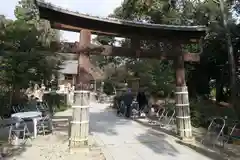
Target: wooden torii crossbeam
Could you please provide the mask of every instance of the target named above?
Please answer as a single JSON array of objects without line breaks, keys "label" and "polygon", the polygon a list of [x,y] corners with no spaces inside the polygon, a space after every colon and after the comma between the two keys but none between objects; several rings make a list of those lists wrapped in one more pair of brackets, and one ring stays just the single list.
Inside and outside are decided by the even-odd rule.
[{"label": "wooden torii crossbeam", "polygon": [[[137,58],[141,58],[160,59],[168,59],[173,60],[176,56],[177,55],[170,51],[172,50],[166,51],[161,51],[161,48],[149,49],[138,49],[123,47],[119,47],[107,45],[101,45],[91,44],[80,47],[79,47],[78,43],[73,44],[71,43],[66,43],[62,44],[63,48],[58,51],[64,53],[64,52],[68,53],[72,52],[77,54],[80,53],[84,53],[90,55],[94,55],[111,56],[115,57],[116,56],[122,57]],[[183,52],[184,61],[191,62],[200,62],[200,54],[198,53],[191,53]]]},{"label": "wooden torii crossbeam", "polygon": [[[75,52],[79,54],[79,66],[84,65],[81,61],[81,57],[91,54],[96,54],[110,56],[124,56],[129,57],[152,58],[160,59],[162,58],[173,59],[176,73],[176,105],[175,109],[176,113],[177,133],[181,139],[193,139],[191,125],[189,103],[188,96],[188,92],[185,80],[184,60],[189,61],[199,61],[199,54],[198,58],[194,58],[196,55],[185,52],[184,53],[182,45],[192,43],[192,40],[198,42],[202,36],[205,36],[206,28],[205,26],[179,26],[171,25],[153,24],[145,23],[114,19],[100,18],[68,11],[50,4],[39,1],[35,1],[40,11],[40,17],[50,21],[53,28],[77,32],[81,30],[79,47],[75,47]],[[125,48],[109,46],[102,46],[92,45],[90,41],[91,34],[115,36],[127,38],[131,39],[131,48]],[[167,45],[147,50],[142,48],[140,44],[140,40],[152,40],[162,42]],[[79,83],[81,82],[81,78],[79,76]],[[170,43],[170,49],[168,47]]]}]

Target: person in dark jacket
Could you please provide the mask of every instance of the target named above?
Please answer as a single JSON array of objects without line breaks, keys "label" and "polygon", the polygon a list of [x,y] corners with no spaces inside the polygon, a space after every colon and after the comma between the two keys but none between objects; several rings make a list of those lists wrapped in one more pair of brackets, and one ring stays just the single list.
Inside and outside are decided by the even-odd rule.
[{"label": "person in dark jacket", "polygon": [[148,101],[146,96],[144,92],[143,91],[139,91],[141,92],[138,92],[137,99],[137,101],[139,105],[139,110],[140,112],[143,111],[144,107],[148,104]]},{"label": "person in dark jacket", "polygon": [[124,104],[126,105],[126,110],[127,108],[126,113],[126,115],[125,115],[128,119],[130,117],[132,113],[131,112],[131,105],[134,98],[134,96],[131,91],[132,90],[128,90],[123,97]]}]

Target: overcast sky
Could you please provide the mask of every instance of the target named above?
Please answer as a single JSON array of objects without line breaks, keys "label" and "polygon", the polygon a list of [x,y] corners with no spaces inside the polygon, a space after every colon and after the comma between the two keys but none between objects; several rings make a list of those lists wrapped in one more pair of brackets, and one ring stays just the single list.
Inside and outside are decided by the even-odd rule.
[{"label": "overcast sky", "polygon": [[[72,11],[77,11],[81,13],[85,13],[91,15],[103,17],[107,17],[110,13],[114,13],[113,12],[116,7],[120,6],[123,1],[124,0],[46,0],[46,1],[58,6],[65,8]],[[8,18],[15,19],[14,12],[15,7],[19,0],[7,0],[1,5],[0,6],[0,14],[4,15]],[[63,31],[61,35],[62,35],[61,39],[74,42],[79,40],[79,35],[76,33],[71,32],[67,32]]]}]

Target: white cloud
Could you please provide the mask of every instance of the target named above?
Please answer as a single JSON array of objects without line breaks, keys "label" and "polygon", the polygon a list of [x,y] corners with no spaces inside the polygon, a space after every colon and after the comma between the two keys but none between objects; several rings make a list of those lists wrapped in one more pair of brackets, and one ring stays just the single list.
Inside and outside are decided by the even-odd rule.
[{"label": "white cloud", "polygon": [[[112,13],[116,7],[120,6],[123,1],[124,0],[46,0],[46,2],[49,2],[53,4],[69,10],[76,11],[82,13],[91,15],[96,16],[105,17]],[[16,5],[19,0],[7,0],[9,1],[4,1],[4,5],[0,5],[0,14],[3,14],[8,18],[14,19],[15,18],[14,14],[14,10]],[[72,41],[78,41],[79,39],[79,34],[71,32],[64,32],[61,34],[63,40]]]}]

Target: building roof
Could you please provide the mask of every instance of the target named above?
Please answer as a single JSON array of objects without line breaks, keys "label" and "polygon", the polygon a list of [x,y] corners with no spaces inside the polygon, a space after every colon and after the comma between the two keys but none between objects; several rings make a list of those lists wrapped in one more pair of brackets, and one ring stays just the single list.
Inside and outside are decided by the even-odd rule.
[{"label": "building roof", "polygon": [[[87,29],[95,33],[101,33],[109,35],[120,36],[127,37],[138,36],[144,37],[144,39],[162,39],[160,38],[176,39],[176,36],[179,40],[184,39],[190,39],[199,38],[205,34],[206,30],[206,26],[186,26],[172,25],[156,24],[141,22],[136,22],[124,20],[117,19],[103,18],[91,16],[70,11],[61,8],[53,5],[49,3],[45,3],[38,0],[36,0],[36,5],[38,6],[40,13],[40,17],[49,20],[52,24],[56,22],[56,23],[72,27],[78,27],[76,31],[82,29]],[[58,26],[53,26],[59,30],[64,27]],[[67,30],[67,27],[64,28]]]},{"label": "building roof", "polygon": [[58,72],[65,74],[73,74],[77,75],[78,73],[78,60],[65,60],[62,65],[61,67],[62,69]]},{"label": "building roof", "polygon": [[[72,74],[77,75],[78,73],[78,60],[65,60],[62,65],[61,67],[62,69],[58,71],[63,74]],[[97,67],[90,63],[89,62],[86,69],[85,67],[86,72],[87,70],[89,74],[93,76],[93,78],[97,80],[104,79],[105,76],[103,71],[98,67]]]}]

